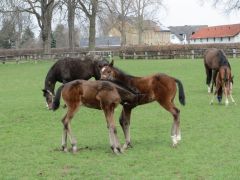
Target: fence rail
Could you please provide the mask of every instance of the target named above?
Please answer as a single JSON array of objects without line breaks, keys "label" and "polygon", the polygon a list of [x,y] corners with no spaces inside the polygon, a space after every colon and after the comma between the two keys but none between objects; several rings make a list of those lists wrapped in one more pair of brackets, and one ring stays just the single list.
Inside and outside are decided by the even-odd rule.
[{"label": "fence rail", "polygon": [[[124,51],[118,50],[112,50],[114,51],[109,50],[93,51],[87,51],[91,54],[106,56],[107,57],[118,56],[123,59],[177,59],[190,59],[203,58],[203,55],[206,49],[202,48],[198,49],[186,49],[182,48],[184,49],[172,50],[173,49],[165,50],[167,49],[161,50],[148,50],[144,51],[144,50],[140,51],[128,50],[128,49]],[[64,57],[79,57],[86,53],[88,52],[55,52],[56,53],[48,54],[34,53],[30,54],[12,55],[0,55],[0,62],[4,63],[7,62],[12,61],[16,61],[17,64],[21,61],[30,60],[34,60],[37,62],[38,60],[47,59],[58,59]],[[235,58],[240,57],[240,48],[231,48],[227,47],[229,48],[224,49],[224,51],[228,58]]]}]

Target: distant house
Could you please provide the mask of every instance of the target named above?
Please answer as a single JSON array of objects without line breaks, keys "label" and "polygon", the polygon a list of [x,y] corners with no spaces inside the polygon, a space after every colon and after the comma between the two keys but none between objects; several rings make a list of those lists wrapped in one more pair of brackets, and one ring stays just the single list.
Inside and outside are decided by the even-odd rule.
[{"label": "distant house", "polygon": [[230,25],[225,25],[208,27],[199,29],[196,33],[192,35],[191,40],[191,44],[198,44],[217,43],[235,43],[240,42],[240,24],[232,24]]},{"label": "distant house", "polygon": [[[142,44],[149,45],[159,45],[170,44],[170,30],[167,28],[161,27],[155,22],[151,20],[144,20],[143,23],[142,40]],[[136,17],[128,17],[125,25],[126,35],[126,45],[135,45],[139,44],[137,24],[137,20]],[[108,36],[114,36],[121,37],[120,28],[121,30],[121,23],[119,22],[120,23],[115,23],[115,24],[108,32]]]},{"label": "distant house", "polygon": [[170,42],[174,44],[188,44],[190,43],[190,39],[192,35],[193,34],[198,30],[201,28],[206,27],[208,26],[206,25],[196,25],[194,26],[187,25],[183,26],[172,26],[168,27],[170,30],[171,34],[170,38]]},{"label": "distant house", "polygon": [[[120,37],[97,37],[95,40],[95,46],[98,47],[107,47],[120,46],[121,44]],[[89,39],[87,38],[81,38],[80,41],[80,47],[88,47],[89,43]]]}]

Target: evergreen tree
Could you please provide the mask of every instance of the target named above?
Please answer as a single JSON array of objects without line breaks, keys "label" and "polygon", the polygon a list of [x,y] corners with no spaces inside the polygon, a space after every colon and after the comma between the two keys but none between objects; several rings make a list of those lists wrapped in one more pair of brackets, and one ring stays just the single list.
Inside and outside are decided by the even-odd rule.
[{"label": "evergreen tree", "polygon": [[29,25],[28,28],[27,26],[23,33],[21,43],[21,47],[28,48],[28,46],[34,42],[34,32],[30,29]]},{"label": "evergreen tree", "polygon": [[0,48],[8,49],[16,47],[15,46],[15,36],[16,34],[14,25],[11,21],[7,20],[5,21],[4,21],[2,25],[2,29],[0,31]]},{"label": "evergreen tree", "polygon": [[56,48],[56,38],[54,36],[53,31],[51,34],[51,48]]}]

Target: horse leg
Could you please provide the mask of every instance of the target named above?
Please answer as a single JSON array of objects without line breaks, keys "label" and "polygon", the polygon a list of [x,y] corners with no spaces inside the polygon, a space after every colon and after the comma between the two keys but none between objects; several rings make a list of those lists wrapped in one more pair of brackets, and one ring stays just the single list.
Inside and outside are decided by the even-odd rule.
[{"label": "horse leg", "polygon": [[67,148],[67,136],[69,136],[70,144],[71,142],[73,152],[75,153],[77,150],[77,145],[76,147],[77,142],[72,133],[71,126],[70,124],[71,120],[74,116],[74,115],[78,108],[78,106],[70,107],[72,106],[70,106],[67,113],[66,114],[62,120],[63,126],[64,126],[62,140],[62,147],[63,151],[67,152],[68,151]]},{"label": "horse leg", "polygon": [[228,106],[229,102],[228,98],[228,94],[226,86],[224,84],[223,88],[224,90],[225,102],[225,106]]},{"label": "horse leg", "polygon": [[165,101],[165,102],[160,101],[159,103],[168,111],[172,114],[173,118],[173,122],[171,132],[172,146],[175,147],[176,147],[178,143],[181,139],[180,124],[180,110],[177,108],[176,107],[173,103],[174,102],[168,101],[170,102]]},{"label": "horse leg", "polygon": [[210,100],[210,105],[214,105],[213,104],[215,97],[216,96],[218,91],[220,87],[219,83],[217,83],[216,86],[215,90],[212,97],[211,102]]},{"label": "horse leg", "polygon": [[115,126],[114,117],[114,107],[110,105],[111,106],[101,106],[104,107],[103,109],[107,122],[107,127],[109,131],[109,138],[112,151],[116,154],[119,154],[117,153],[122,152],[121,147],[120,149],[120,145],[117,135],[117,131]]},{"label": "horse leg", "polygon": [[216,82],[217,70],[213,70],[211,71],[212,75],[212,78],[211,83],[212,81],[211,86],[211,94],[213,91],[213,86],[216,85]]},{"label": "horse leg", "polygon": [[[67,128],[64,124],[64,122],[63,124],[64,127],[63,127],[62,142],[62,150],[65,152],[69,151],[67,149],[67,129],[66,131]],[[65,120],[67,114],[63,117],[62,122],[66,121]]]},{"label": "horse leg", "polygon": [[121,115],[119,119],[120,124],[124,133],[125,139],[125,145],[124,143],[123,148],[124,150],[130,147],[132,147],[130,139],[130,121],[131,111],[132,109],[124,107],[123,106],[123,111],[122,109]]},{"label": "horse leg", "polygon": [[212,70],[207,67],[206,66],[205,64],[206,76],[207,76],[206,79],[206,83],[208,87],[208,93],[212,92],[211,91],[210,85],[212,76]]}]

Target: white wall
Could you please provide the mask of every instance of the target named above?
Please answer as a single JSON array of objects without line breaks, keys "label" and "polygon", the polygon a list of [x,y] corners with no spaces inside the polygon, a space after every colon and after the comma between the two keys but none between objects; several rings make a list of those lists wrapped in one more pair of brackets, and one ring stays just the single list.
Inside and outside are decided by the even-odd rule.
[{"label": "white wall", "polygon": [[238,36],[231,37],[217,38],[210,38],[206,39],[208,38],[200,39],[190,40],[190,44],[205,44],[220,43],[233,43],[240,42],[240,34],[236,35]]},{"label": "white wall", "polygon": [[174,44],[182,44],[180,40],[175,34],[171,34],[170,37],[170,42]]}]

